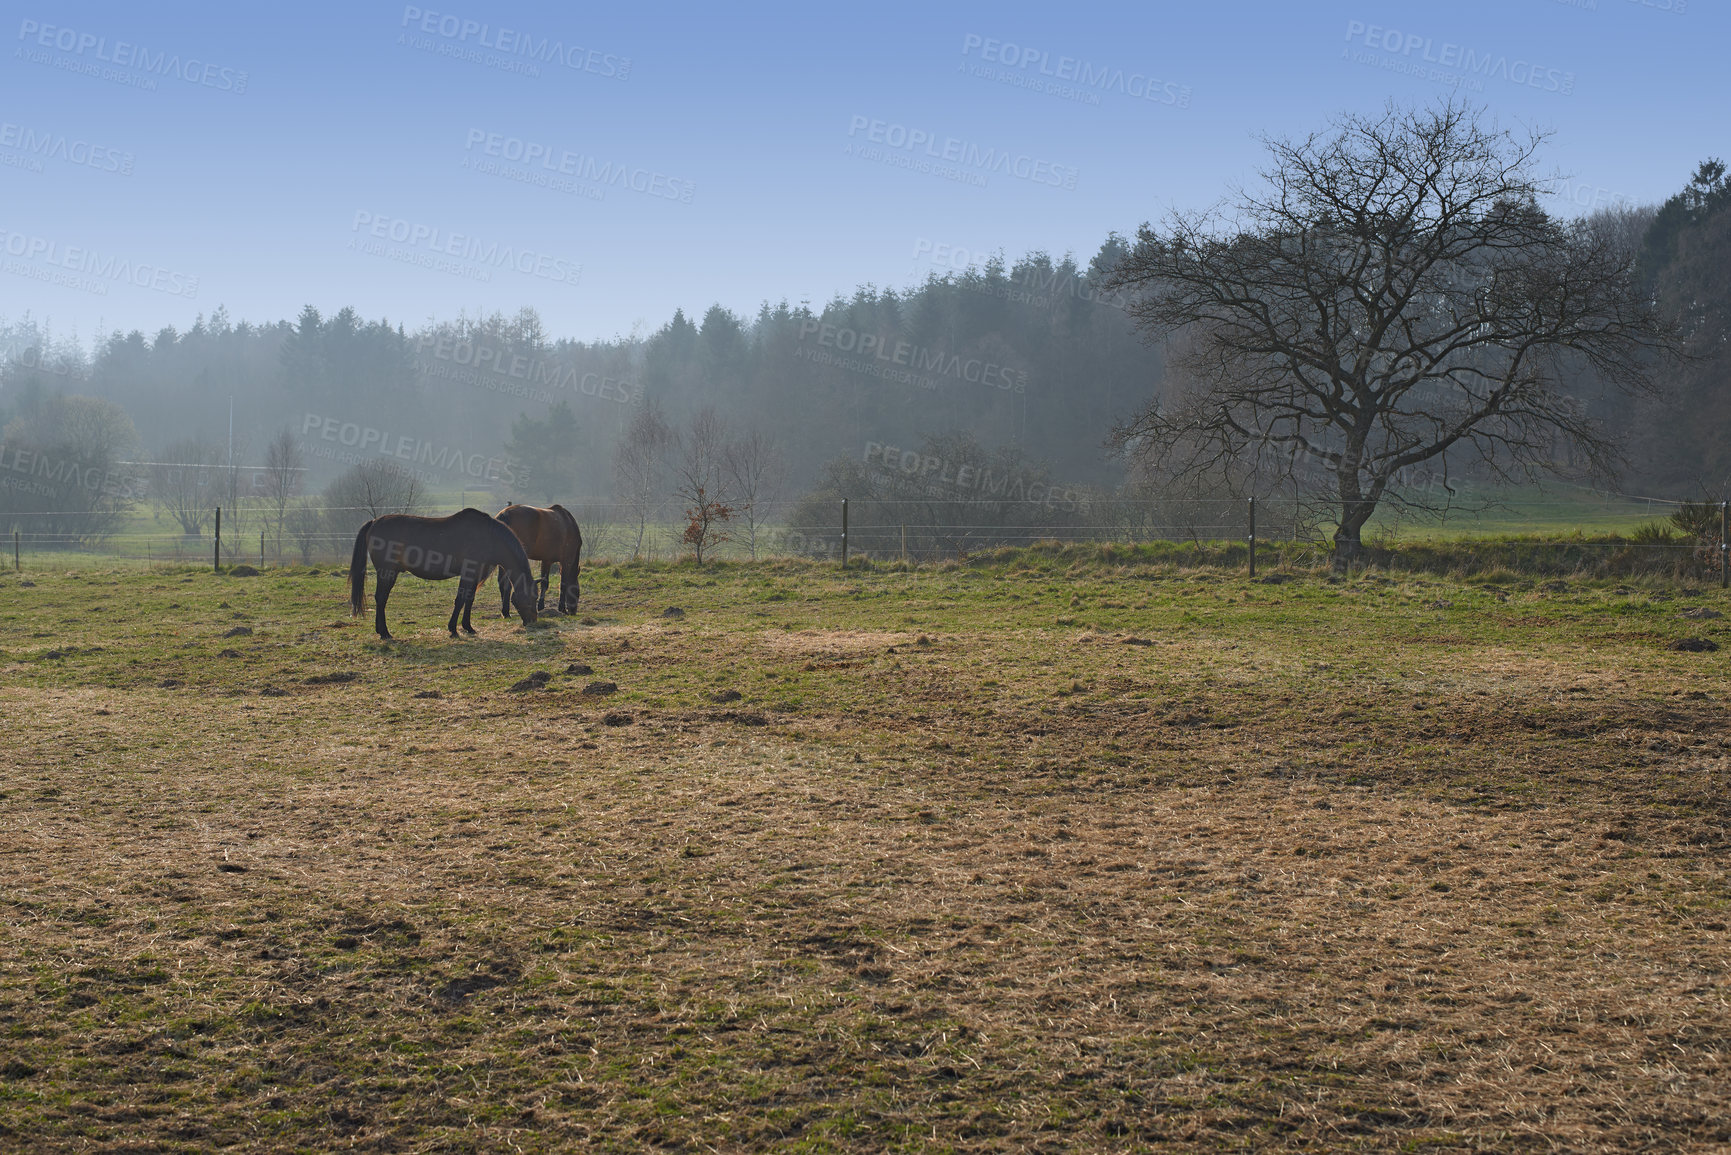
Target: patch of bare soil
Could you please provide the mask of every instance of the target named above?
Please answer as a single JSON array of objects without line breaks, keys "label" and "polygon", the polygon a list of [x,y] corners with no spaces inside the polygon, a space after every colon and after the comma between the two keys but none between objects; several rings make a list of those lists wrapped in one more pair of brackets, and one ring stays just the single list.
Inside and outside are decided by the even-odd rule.
[{"label": "patch of bare soil", "polygon": [[819,658],[830,659],[861,658],[878,655],[890,647],[912,644],[916,634],[901,631],[812,629],[795,631],[765,631],[756,638],[757,644],[774,655],[783,658]]}]

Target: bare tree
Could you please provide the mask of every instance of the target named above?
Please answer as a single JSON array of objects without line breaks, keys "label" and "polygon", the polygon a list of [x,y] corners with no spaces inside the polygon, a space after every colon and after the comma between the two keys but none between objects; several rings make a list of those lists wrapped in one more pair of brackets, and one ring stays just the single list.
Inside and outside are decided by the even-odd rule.
[{"label": "bare tree", "polygon": [[706,551],[730,539],[731,535],[721,527],[733,516],[726,476],[727,431],[724,423],[713,408],[706,406],[692,415],[686,427],[675,436],[674,494],[682,504],[686,521],[680,540],[693,549],[696,560],[700,565]]},{"label": "bare tree", "polygon": [[701,566],[706,551],[714,549],[732,539],[732,534],[724,527],[732,521],[733,508],[710,497],[705,487],[699,486],[695,491],[691,503],[684,511],[687,523],[681,535],[681,542],[692,549],[695,562]]},{"label": "bare tree", "polygon": [[1537,205],[1544,184],[1531,174],[1542,134],[1519,140],[1482,122],[1478,111],[1449,102],[1424,110],[1387,109],[1379,119],[1345,116],[1329,135],[1266,142],[1273,161],[1261,192],[1240,194],[1236,220],[1174,212],[1160,230],[1144,224],[1135,246],[1110,274],[1111,288],[1135,294],[1129,311],[1146,334],[1184,336],[1165,394],[1114,431],[1121,448],[1157,458],[1181,474],[1250,466],[1261,488],[1309,467],[1331,483],[1337,563],[1349,563],[1361,550],[1361,531],[1382,500],[1404,501],[1403,472],[1436,459],[1445,477],[1452,457],[1476,458],[1498,479],[1560,471],[1556,448],[1567,445],[1589,472],[1606,474],[1617,462],[1616,442],[1565,389],[1571,378],[1589,374],[1618,391],[1650,391],[1658,356],[1675,345],[1648,298],[1638,291],[1627,249],[1585,222],[1560,222]]},{"label": "bare tree", "polygon": [[1585,218],[1591,227],[1605,236],[1607,240],[1638,259],[1641,251],[1643,241],[1652,225],[1658,211],[1652,205],[1617,205],[1592,212]]},{"label": "bare tree", "polygon": [[593,564],[596,559],[612,556],[608,551],[613,544],[618,510],[614,504],[596,502],[580,506],[575,512],[583,535],[585,551]]},{"label": "bare tree", "polygon": [[281,562],[286,518],[290,502],[299,489],[304,471],[304,458],[292,432],[285,427],[275,436],[267,447],[262,475],[263,495],[267,515],[273,532],[277,560]]},{"label": "bare tree", "polygon": [[420,480],[414,472],[380,457],[352,467],[328,485],[324,494],[329,531],[341,538],[355,533],[363,523],[388,513],[414,513],[423,496]]},{"label": "bare tree", "polygon": [[635,526],[632,558],[640,556],[648,525],[661,503],[665,472],[665,455],[675,442],[673,433],[655,400],[651,400],[636,409],[622,439],[615,449],[613,465],[616,489],[627,523]]},{"label": "bare tree", "polygon": [[303,564],[311,565],[321,546],[328,553],[337,547],[336,535],[330,530],[330,522],[318,500],[307,497],[301,497],[294,500],[287,510],[284,522],[287,534],[294,543]]},{"label": "bare tree", "polygon": [[150,465],[150,491],[152,500],[159,511],[172,517],[187,536],[199,536],[210,523],[220,490],[222,448],[214,442],[196,436],[176,440],[157,454],[158,460]]},{"label": "bare tree", "polygon": [[744,522],[746,539],[751,559],[756,561],[758,532],[771,512],[787,478],[787,464],[778,444],[761,430],[755,428],[726,443],[723,454],[723,474],[733,498],[735,512]]}]

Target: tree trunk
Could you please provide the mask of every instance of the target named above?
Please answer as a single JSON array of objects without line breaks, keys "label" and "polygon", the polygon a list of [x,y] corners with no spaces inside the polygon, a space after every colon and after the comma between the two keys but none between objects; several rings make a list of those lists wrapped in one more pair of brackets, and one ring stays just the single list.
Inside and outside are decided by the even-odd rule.
[{"label": "tree trunk", "polygon": [[1363,550],[1360,533],[1363,524],[1350,524],[1345,518],[1335,532],[1333,540],[1334,545],[1333,566],[1338,571],[1347,571],[1362,558]]},{"label": "tree trunk", "polygon": [[1340,520],[1333,539],[1335,549],[1333,563],[1336,571],[1345,571],[1361,561],[1364,555],[1361,537],[1362,529],[1374,511],[1376,502],[1365,498],[1360,485],[1357,469],[1353,468],[1350,472],[1343,470],[1338,474],[1340,510]]}]

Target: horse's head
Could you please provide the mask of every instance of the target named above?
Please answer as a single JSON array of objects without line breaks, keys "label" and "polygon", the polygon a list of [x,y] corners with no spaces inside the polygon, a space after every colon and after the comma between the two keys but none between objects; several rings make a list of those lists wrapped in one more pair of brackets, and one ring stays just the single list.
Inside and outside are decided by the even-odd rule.
[{"label": "horse's head", "polygon": [[510,599],[525,625],[531,624],[537,620],[538,587],[531,573],[526,569],[510,577]]}]

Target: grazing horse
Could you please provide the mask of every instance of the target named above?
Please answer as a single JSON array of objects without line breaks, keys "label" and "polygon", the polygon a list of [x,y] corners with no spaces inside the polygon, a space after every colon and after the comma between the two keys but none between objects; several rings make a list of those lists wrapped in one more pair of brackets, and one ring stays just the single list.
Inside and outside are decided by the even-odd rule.
[{"label": "grazing horse", "polygon": [[[579,569],[582,539],[577,521],[565,507],[556,504],[547,509],[514,503],[496,515],[519,538],[530,561],[541,561],[537,610],[544,610],[552,566],[559,565],[561,582],[557,611],[563,614],[575,613],[580,595]],[[502,615],[510,618],[511,608],[503,571],[500,581]]]},{"label": "grazing horse", "polygon": [[405,572],[427,580],[460,579],[448,630],[456,639],[459,614],[463,630],[474,635],[469,616],[477,588],[494,566],[500,567],[502,586],[507,586],[525,624],[536,621],[535,584],[528,559],[517,537],[495,518],[470,507],[446,517],[434,518],[395,514],[382,516],[363,525],[355,538],[350,571],[351,605],[355,617],[364,613],[366,568],[369,557],[377,572],[375,629],[382,639],[392,638],[386,626],[386,601],[398,576]]}]

